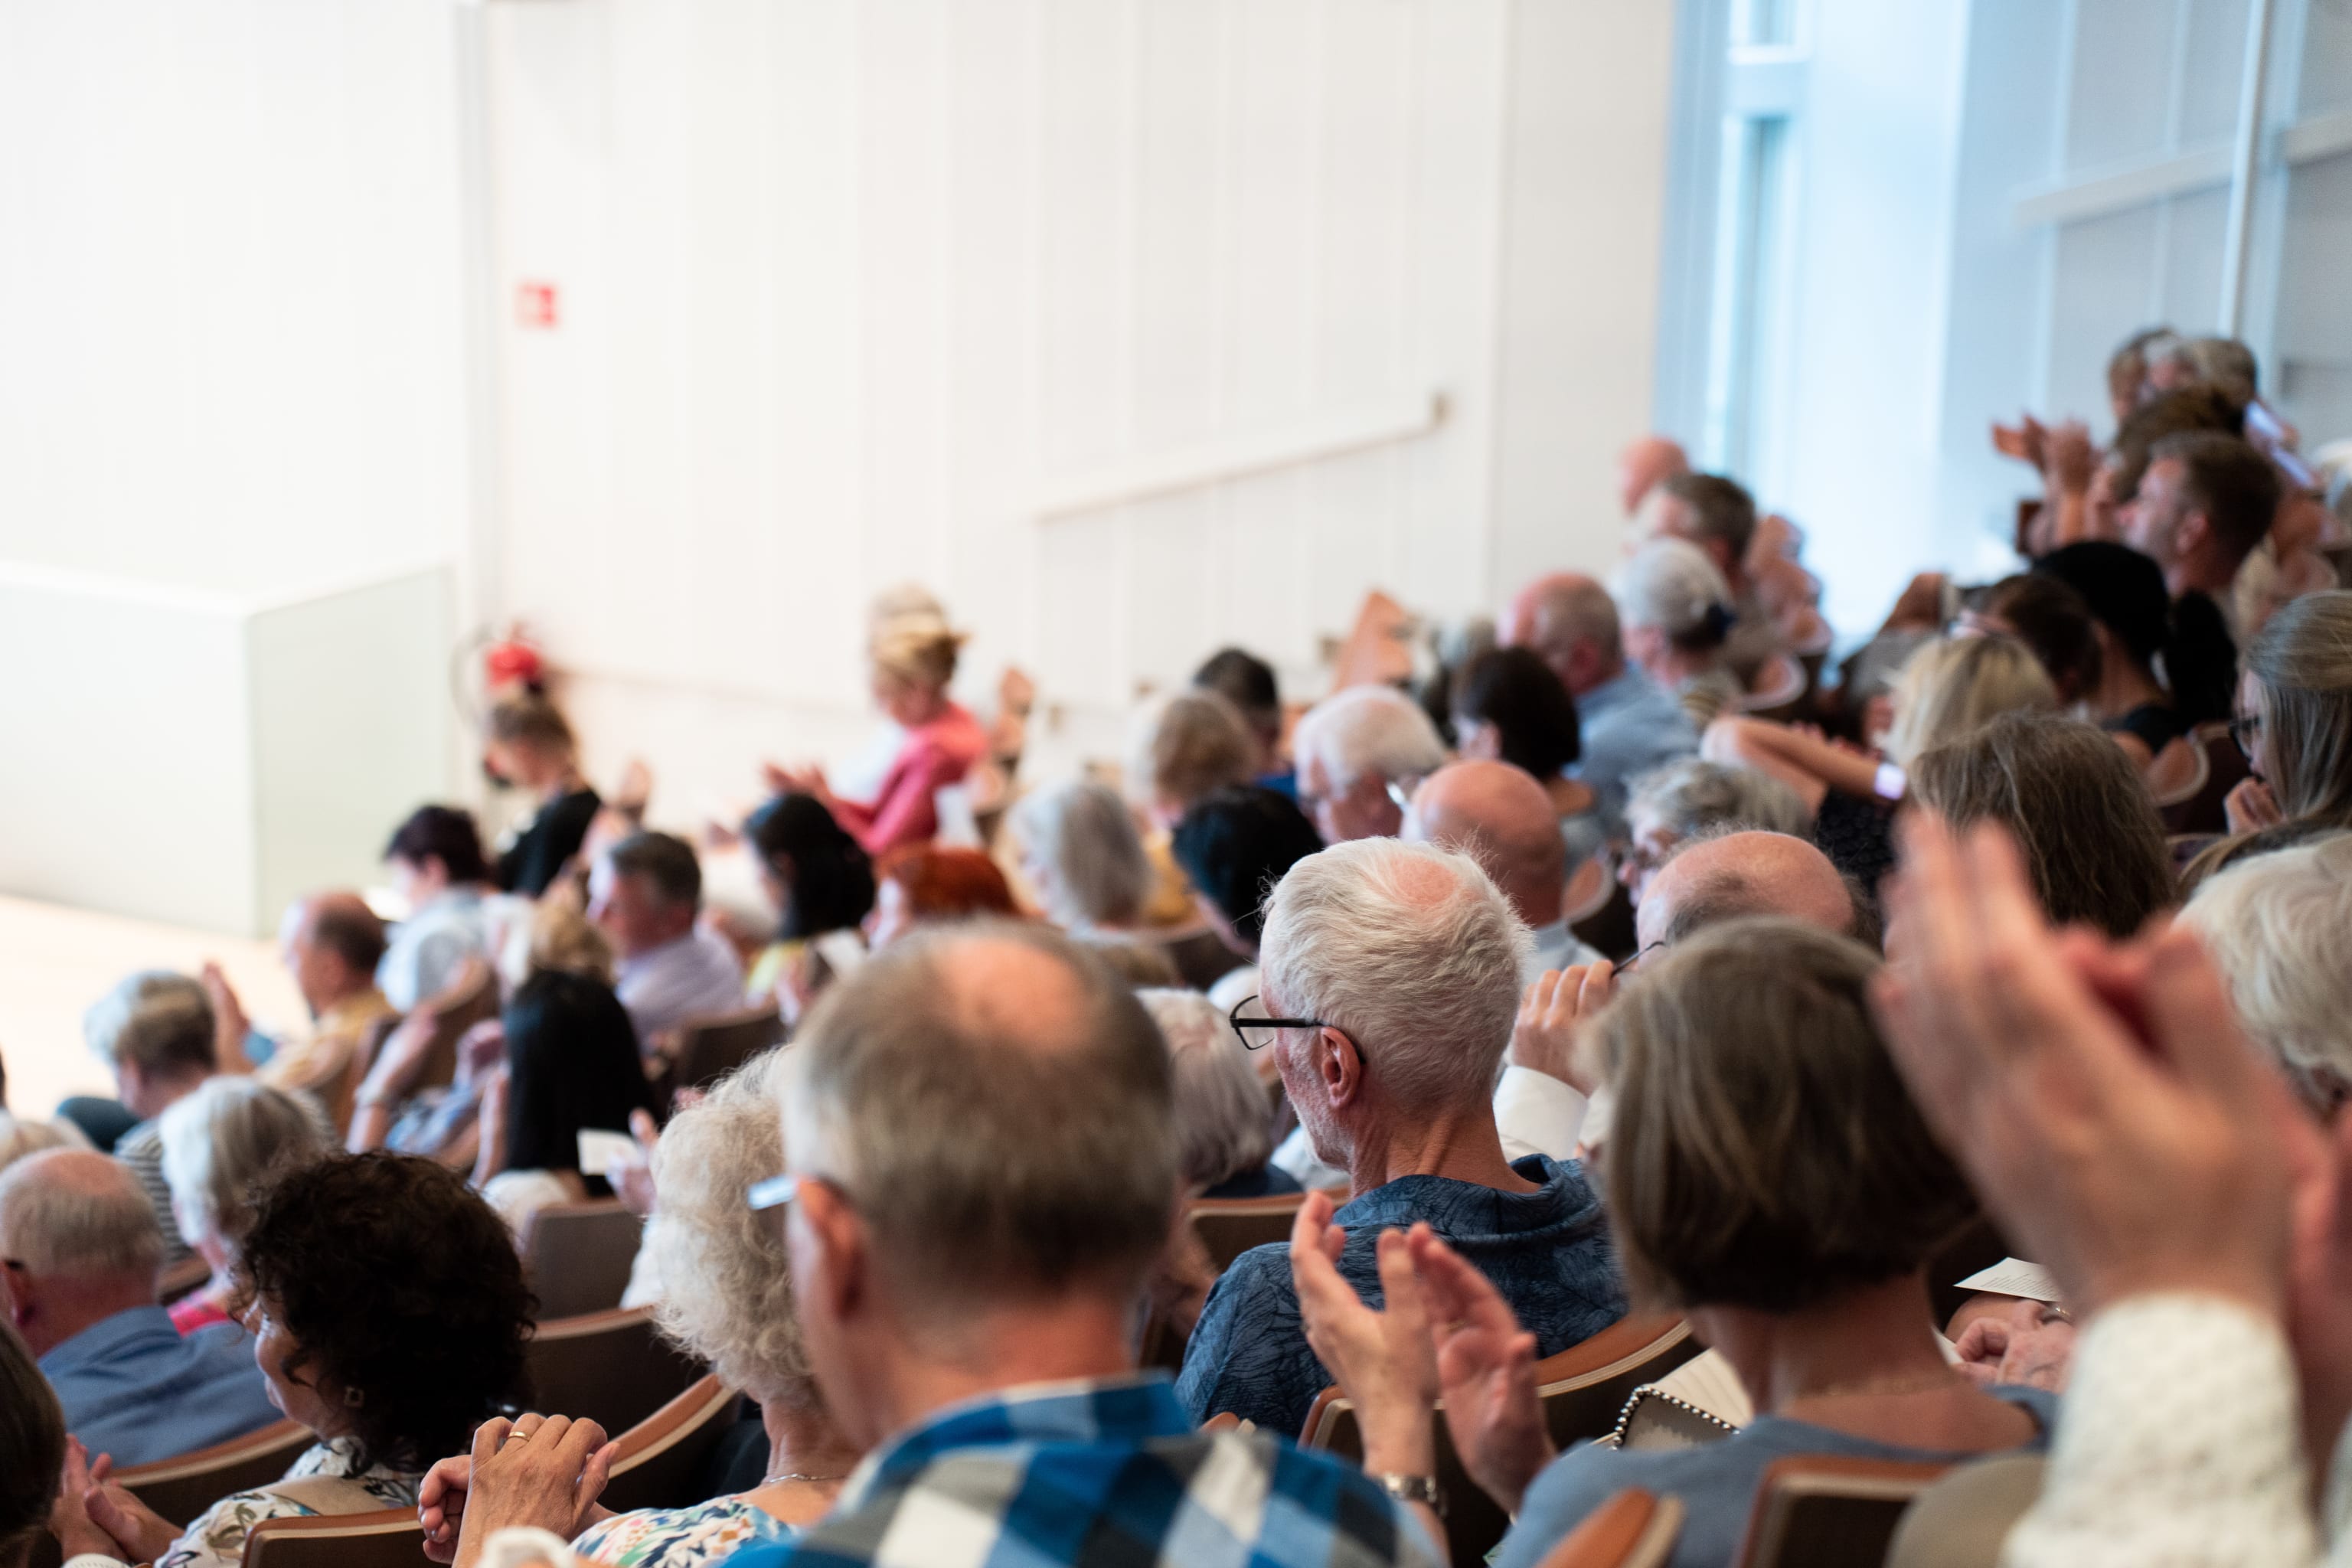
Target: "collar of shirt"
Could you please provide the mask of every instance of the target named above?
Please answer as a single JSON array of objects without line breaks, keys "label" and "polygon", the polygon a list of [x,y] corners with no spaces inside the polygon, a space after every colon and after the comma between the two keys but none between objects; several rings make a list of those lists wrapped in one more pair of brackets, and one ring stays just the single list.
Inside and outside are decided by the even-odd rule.
[{"label": "collar of shirt", "polygon": [[1351,1231],[1361,1227],[1406,1226],[1425,1219],[1439,1235],[1454,1242],[1474,1241],[1482,1237],[1519,1237],[1578,1221],[1598,1200],[1577,1169],[1535,1153],[1514,1163],[1513,1168],[1521,1177],[1542,1184],[1535,1193],[1513,1193],[1431,1174],[1405,1174],[1360,1194],[1334,1212],[1333,1223]]},{"label": "collar of shirt", "polygon": [[941,1455],[960,1448],[1038,1443],[1129,1445],[1150,1439],[1184,1436],[1195,1429],[1165,1373],[1139,1373],[1120,1377],[1016,1385],[941,1407],[863,1460],[845,1484],[835,1509],[844,1514],[861,1505],[877,1488],[908,1479]]},{"label": "collar of shirt", "polygon": [[56,1345],[37,1360],[43,1373],[53,1378],[60,1373],[124,1357],[176,1348],[181,1337],[163,1306],[142,1306],[130,1309],[108,1317]]}]

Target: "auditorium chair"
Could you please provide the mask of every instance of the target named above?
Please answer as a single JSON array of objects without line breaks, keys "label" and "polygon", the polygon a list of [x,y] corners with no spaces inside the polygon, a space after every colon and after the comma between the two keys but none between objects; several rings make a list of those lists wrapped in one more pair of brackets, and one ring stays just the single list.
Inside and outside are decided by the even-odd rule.
[{"label": "auditorium chair", "polygon": [[696,1489],[702,1469],[742,1409],[744,1402],[715,1375],[706,1375],[643,1421],[616,1436],[617,1451],[600,1503],[614,1511],[683,1507],[706,1500]]},{"label": "auditorium chair", "polygon": [[1735,1568],[1883,1568],[1898,1523],[1909,1504],[1948,1469],[1945,1465],[1801,1455],[1779,1458],[1768,1468],[1759,1484]]},{"label": "auditorium chair", "polygon": [[223,1497],[281,1479],[296,1458],[318,1440],[310,1429],[289,1419],[275,1422],[226,1441],[179,1456],[117,1470],[113,1479],[165,1520],[180,1525],[188,1524]]},{"label": "auditorium chair", "polygon": [[[1534,1371],[1547,1426],[1555,1446],[1562,1448],[1608,1433],[1634,1387],[1662,1376],[1699,1352],[1701,1347],[1680,1318],[1630,1315],[1583,1342],[1537,1363]],[[1438,1479],[1449,1500],[1445,1527],[1453,1563],[1481,1563],[1510,1523],[1503,1510],[1468,1478],[1441,1414],[1435,1425]],[[1361,1434],[1353,1405],[1335,1386],[1318,1394],[1301,1432],[1301,1446],[1328,1450],[1355,1464],[1362,1459]]]},{"label": "auditorium chair", "polygon": [[1290,1193],[1255,1198],[1196,1200],[1188,1206],[1187,1216],[1214,1268],[1221,1273],[1243,1253],[1261,1245],[1287,1245],[1305,1194]]},{"label": "auditorium chair", "polygon": [[773,1005],[738,1012],[691,1018],[680,1024],[670,1082],[674,1089],[706,1089],[763,1051],[782,1044],[786,1034],[782,1019]]},{"label": "auditorium chair", "polygon": [[1669,1560],[1684,1518],[1684,1504],[1673,1497],[1661,1498],[1638,1489],[1629,1489],[1611,1498],[1552,1548],[1541,1560],[1538,1568],[1659,1568]]},{"label": "auditorium chair", "polygon": [[526,1349],[537,1411],[595,1420],[609,1435],[624,1432],[648,1418],[697,1382],[706,1370],[672,1348],[656,1332],[649,1308],[604,1311],[541,1321]]},{"label": "auditorium chair", "polygon": [[1995,1568],[2010,1531],[2037,1500],[2042,1488],[2046,1460],[2040,1455],[2008,1454],[1961,1464],[1924,1489],[1903,1512],[1886,1558],[1886,1568]]},{"label": "auditorium chair", "polygon": [[520,1247],[542,1320],[565,1319],[619,1308],[643,1235],[643,1220],[616,1198],[548,1205],[537,1211],[526,1224]]},{"label": "auditorium chair", "polygon": [[207,1283],[212,1274],[212,1265],[200,1256],[194,1256],[162,1271],[157,1281],[157,1303],[167,1306],[173,1304]]},{"label": "auditorium chair", "polygon": [[415,1508],[362,1513],[271,1519],[257,1523],[248,1533],[241,1560],[243,1568],[415,1568],[423,1562],[423,1532]]}]

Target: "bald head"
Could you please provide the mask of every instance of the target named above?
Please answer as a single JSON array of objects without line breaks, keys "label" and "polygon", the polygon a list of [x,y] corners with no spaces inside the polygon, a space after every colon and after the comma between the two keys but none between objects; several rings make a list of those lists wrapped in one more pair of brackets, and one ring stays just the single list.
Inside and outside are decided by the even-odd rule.
[{"label": "bald head", "polygon": [[290,907],[282,932],[283,957],[313,1016],[373,986],[373,975],[387,945],[384,925],[359,895],[345,890],[312,894]]},{"label": "bald head", "polygon": [[1637,939],[1644,949],[1660,942],[1670,945],[1707,926],[1748,915],[1779,915],[1799,920],[1839,933],[1869,939],[1867,911],[1858,906],[1849,884],[1827,857],[1811,842],[1784,834],[1748,831],[1693,841],[1673,857],[1651,879],[1637,911]]},{"label": "bald head", "polygon": [[1562,573],[1543,576],[1528,584],[1510,601],[1499,636],[1502,646],[1529,647],[1540,655],[1573,696],[1580,696],[1622,672],[1623,666],[1621,627],[1615,601],[1597,580],[1580,574]]},{"label": "bald head", "polygon": [[12,1263],[4,1277],[11,1320],[37,1355],[99,1321],[130,1309],[152,1303],[164,1248],[160,1219],[134,1174],[121,1162],[92,1151],[60,1149],[29,1156],[0,1173],[0,1254]]},{"label": "bald head", "polygon": [[1525,924],[1539,928],[1559,920],[1567,873],[1566,851],[1555,809],[1544,788],[1524,770],[1497,761],[1466,761],[1449,765],[1425,780],[1414,795],[1402,837],[1460,851],[1481,862]]},{"label": "bald head", "polygon": [[1635,438],[1622,449],[1618,461],[1621,505],[1625,515],[1631,519],[1652,490],[1665,480],[1689,472],[1688,458],[1682,446],[1664,436],[1649,435]]}]

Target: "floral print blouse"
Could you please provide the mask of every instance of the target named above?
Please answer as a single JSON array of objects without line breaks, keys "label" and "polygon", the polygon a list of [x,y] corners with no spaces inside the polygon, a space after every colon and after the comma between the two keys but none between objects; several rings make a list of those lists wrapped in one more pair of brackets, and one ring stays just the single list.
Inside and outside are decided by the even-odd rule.
[{"label": "floral print blouse", "polygon": [[302,1452],[281,1480],[226,1497],[199,1517],[157,1561],[154,1568],[239,1568],[247,1534],[256,1524],[269,1519],[366,1512],[415,1507],[422,1474],[397,1470],[380,1465],[356,1476],[351,1472],[352,1453],[346,1444],[320,1443]]},{"label": "floral print blouse", "polygon": [[729,1496],[685,1509],[640,1510],[619,1514],[590,1528],[574,1542],[572,1551],[582,1559],[611,1568],[701,1568],[729,1556],[740,1547],[792,1541],[797,1530],[740,1498]]}]

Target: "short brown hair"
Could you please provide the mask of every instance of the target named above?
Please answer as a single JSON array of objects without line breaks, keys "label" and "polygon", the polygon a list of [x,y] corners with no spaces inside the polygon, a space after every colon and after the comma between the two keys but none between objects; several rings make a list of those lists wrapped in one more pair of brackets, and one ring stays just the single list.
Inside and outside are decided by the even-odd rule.
[{"label": "short brown hair", "polygon": [[2243,561],[2269,532],[2283,492],[2278,473],[2269,459],[2241,437],[2212,431],[2192,431],[2164,437],[2151,449],[2151,461],[2176,460],[2183,466],[2183,501],[2204,514],[2216,539],[2233,560]]},{"label": "short brown hair", "polygon": [[1130,795],[1147,805],[1163,799],[1186,807],[1221,788],[1251,782],[1258,747],[1241,711],[1226,698],[1213,691],[1188,689],[1175,693],[1140,719],[1131,760]]},{"label": "short brown hair", "polygon": [[1873,1021],[1866,991],[1879,963],[1860,944],[1789,918],[1736,920],[1677,944],[1626,988],[1598,1025],[1618,1100],[1604,1158],[1613,1232],[1635,1296],[1664,1310],[1721,1304],[1783,1314],[1916,1269],[1976,1213],[1972,1194],[1913,1105]]},{"label": "short brown hair", "polygon": [[1666,479],[1660,486],[1665,493],[1689,505],[1695,516],[1694,531],[1701,538],[1726,543],[1735,564],[1745,559],[1759,521],[1754,499],[1745,488],[1730,479],[1719,475],[1685,473]]},{"label": "short brown hair", "polygon": [[66,1452],[66,1433],[59,1402],[27,1349],[10,1326],[0,1322],[0,1454],[6,1454],[10,1463],[0,1467],[0,1568],[26,1561],[26,1549],[47,1525],[57,1494]]},{"label": "short brown hair", "polygon": [[576,749],[575,735],[562,713],[550,699],[539,692],[524,691],[504,696],[492,704],[485,719],[485,731],[491,740],[552,754],[569,754]]},{"label": "short brown hair", "polygon": [[2005,826],[2021,845],[2040,901],[2053,922],[2087,924],[2118,939],[2130,936],[2179,898],[2163,826],[2150,794],[2131,762],[2111,738],[2084,722],[2054,715],[2012,712],[1916,759],[1908,773],[1914,797],[1958,826],[1990,819]]}]

